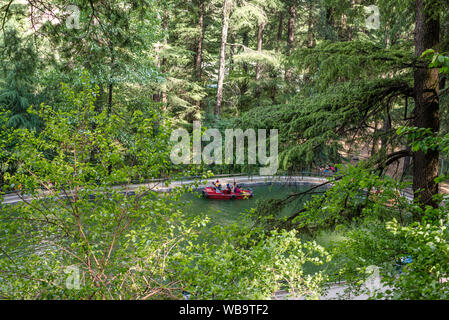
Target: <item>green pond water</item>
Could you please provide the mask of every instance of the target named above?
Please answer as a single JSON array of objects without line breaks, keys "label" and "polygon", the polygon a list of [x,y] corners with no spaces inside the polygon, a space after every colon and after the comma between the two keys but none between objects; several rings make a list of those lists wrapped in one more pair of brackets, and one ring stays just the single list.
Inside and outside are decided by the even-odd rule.
[{"label": "green pond water", "polygon": [[[242,200],[222,200],[206,199],[200,196],[200,192],[191,194],[184,195],[182,200],[191,204],[185,208],[187,213],[194,215],[203,214],[207,214],[211,219],[212,224],[228,225],[237,221],[240,215],[246,214],[253,208],[255,208],[258,200],[275,199],[282,199],[291,194],[308,190],[312,185],[284,185],[275,184],[271,185],[249,186],[253,191],[254,197]],[[304,202],[312,197],[310,195],[306,195],[299,200],[294,202],[282,211],[281,215],[291,214],[293,211],[301,209]]]},{"label": "green pond water", "polygon": [[[182,201],[191,203],[184,210],[189,214],[193,215],[206,214],[210,217],[212,225],[229,225],[238,221],[240,216],[247,214],[251,209],[256,207],[257,201],[269,199],[282,199],[291,194],[302,192],[309,189],[314,185],[286,185],[272,184],[274,185],[250,186],[253,191],[254,197],[244,200],[220,200],[206,199],[200,196],[201,192],[183,195]],[[290,215],[302,209],[304,203],[313,197],[309,194],[293,202],[282,211],[281,210],[280,215]],[[333,233],[326,233],[318,235],[316,239],[317,243],[326,247],[333,243],[342,239],[340,235]],[[325,266],[317,266],[307,262],[304,266],[304,274],[313,274],[327,267]],[[310,240],[309,238],[301,235],[304,241]],[[313,191],[320,192],[326,191],[323,189]]]}]

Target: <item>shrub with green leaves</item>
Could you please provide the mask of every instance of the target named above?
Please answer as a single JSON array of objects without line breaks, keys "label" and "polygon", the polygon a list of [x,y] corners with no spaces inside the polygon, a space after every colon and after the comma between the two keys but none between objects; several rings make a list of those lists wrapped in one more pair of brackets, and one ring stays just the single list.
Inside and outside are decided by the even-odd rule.
[{"label": "shrub with green leaves", "polygon": [[[2,206],[0,219],[1,227],[0,268],[1,290],[6,296],[16,298],[144,298],[152,295],[171,296],[177,293],[171,289],[176,280],[167,276],[168,271],[164,268],[171,256],[170,252],[187,238],[195,239],[195,232],[192,226],[197,226],[202,218],[187,219],[183,216],[180,203],[176,201],[183,191],[175,189],[168,197],[155,192],[153,184],[134,190],[129,189],[134,178],[154,178],[169,174],[171,165],[169,159],[170,145],[168,137],[169,127],[155,114],[150,118],[144,118],[140,112],[135,112],[131,123],[126,123],[119,117],[95,112],[94,104],[98,91],[90,85],[89,78],[84,74],[82,91],[75,92],[65,85],[61,86],[64,107],[56,109],[43,105],[38,111],[29,109],[46,123],[45,128],[39,132],[26,129],[15,130],[8,138],[21,142],[9,155],[9,162],[18,163],[16,173],[4,176],[7,182],[24,201],[16,206]],[[116,136],[118,129],[124,127],[134,131],[133,140],[123,144]],[[64,284],[67,279],[74,279],[75,275],[67,270],[75,270],[81,284],[78,291]]]},{"label": "shrub with green leaves", "polygon": [[269,299],[274,297],[275,293],[284,290],[291,296],[302,297],[309,299],[315,299],[324,292],[324,285],[327,280],[325,273],[321,271],[309,275],[305,271],[306,264],[320,266],[330,261],[330,256],[323,247],[314,242],[306,242],[301,240],[296,231],[273,231],[269,233],[259,232],[249,232],[245,234],[238,233],[239,227],[235,225],[232,230],[227,231],[220,227],[216,227],[211,236],[214,240],[203,243],[201,252],[191,257],[192,268],[185,268],[184,276],[191,279],[187,288],[197,297],[211,299]]},{"label": "shrub with green leaves", "polygon": [[[150,119],[137,110],[129,123],[118,116],[95,112],[94,104],[98,89],[90,85],[89,76],[82,76],[83,90],[76,92],[62,84],[62,104],[56,108],[42,105],[39,110],[29,110],[44,121],[45,127],[39,133],[25,128],[14,130],[5,139],[21,142],[11,151],[4,151],[9,163],[17,163],[17,170],[12,174],[7,174],[4,179],[23,201],[13,206],[5,205],[0,210],[0,295],[9,298],[45,299],[182,299],[182,290],[189,290],[198,298],[268,298],[277,290],[285,286],[301,294],[310,295],[319,291],[318,285],[324,278],[320,273],[315,276],[304,276],[303,268],[305,263],[321,264],[328,257],[322,248],[312,243],[302,243],[295,233],[281,233],[265,234],[236,225],[232,231],[216,226],[212,234],[208,225],[209,218],[202,213],[194,216],[183,213],[185,204],[179,196],[193,190],[194,185],[175,188],[169,193],[158,193],[155,188],[162,182],[141,184],[137,189],[132,184],[135,179],[170,177],[175,179],[174,167],[169,160],[171,145],[169,138],[169,123],[154,113]],[[122,141],[116,135],[124,127],[134,132],[132,140]]]}]

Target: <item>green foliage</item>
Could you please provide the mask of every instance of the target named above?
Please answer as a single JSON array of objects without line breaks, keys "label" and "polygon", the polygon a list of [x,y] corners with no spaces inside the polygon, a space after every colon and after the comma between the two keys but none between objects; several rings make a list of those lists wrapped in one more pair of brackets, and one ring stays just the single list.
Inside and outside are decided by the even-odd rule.
[{"label": "green foliage", "polygon": [[280,163],[284,169],[295,167],[304,168],[313,164],[340,162],[338,151],[342,149],[343,138],[352,138],[351,134],[364,132],[370,134],[364,130],[364,125],[381,110],[385,101],[395,97],[399,92],[408,90],[407,81],[399,79],[382,79],[369,81],[349,82],[336,86],[322,93],[317,93],[309,97],[296,100],[287,105],[263,107],[255,108],[244,115],[241,120],[242,126],[254,128],[278,128],[282,147],[280,154]]},{"label": "green foliage", "polygon": [[408,200],[400,195],[399,191],[405,188],[404,184],[401,184],[392,179],[373,174],[362,167],[350,167],[341,171],[341,178],[332,183],[332,187],[327,191],[324,197],[316,196],[314,200],[305,205],[305,213],[299,215],[293,222],[298,224],[299,228],[328,227],[355,222],[368,218],[372,219],[374,218],[381,221],[395,216],[402,221],[410,220],[410,216]]},{"label": "green foliage", "polygon": [[[315,243],[302,243],[293,232],[282,232],[264,235],[257,230],[241,230],[235,225],[232,232],[217,227],[212,235],[207,231],[208,217],[200,215],[193,217],[183,213],[184,204],[178,197],[187,191],[192,191],[192,186],[177,187],[168,194],[157,193],[155,188],[158,184],[141,185],[136,189],[130,189],[134,177],[158,177],[163,173],[174,175],[170,161],[169,127],[156,116],[145,118],[139,110],[135,112],[132,121],[128,123],[104,110],[99,114],[95,109],[95,98],[99,87],[92,87],[86,73],[81,80],[84,88],[78,92],[63,84],[62,105],[55,109],[42,105],[39,110],[31,110],[45,121],[46,127],[39,132],[19,128],[10,134],[9,139],[17,139],[21,145],[8,153],[8,162],[19,163],[16,173],[5,176],[8,185],[17,189],[24,203],[2,207],[0,213],[0,274],[2,295],[12,298],[39,299],[179,299],[183,289],[191,290],[197,298],[228,297],[268,298],[285,283],[299,294],[314,295],[320,292],[319,285],[325,278],[322,274],[306,276],[303,268],[306,263],[321,264],[328,260],[328,254]],[[128,125],[134,132],[133,139],[125,145],[116,138],[117,129]]]},{"label": "green foliage", "polygon": [[[21,189],[26,198],[23,204],[1,208],[2,237],[1,258],[2,282],[8,285],[2,289],[9,296],[20,298],[135,298],[145,293],[146,287],[134,287],[133,281],[144,281],[145,277],[142,272],[133,272],[151,261],[159,261],[165,246],[176,238],[190,233],[189,222],[176,222],[180,204],[172,203],[180,193],[175,191],[171,197],[161,197],[150,187],[137,191],[135,196],[125,196],[127,188],[113,188],[118,183],[129,183],[136,177],[155,177],[170,168],[169,156],[168,131],[165,125],[154,126],[158,117],[143,118],[140,112],[136,112],[131,123],[126,123],[115,117],[107,117],[106,112],[96,113],[94,109],[96,89],[91,88],[88,77],[83,77],[84,90],[78,93],[63,84],[64,102],[72,107],[62,111],[56,111],[44,104],[39,111],[33,111],[46,122],[45,128],[39,133],[25,129],[18,129],[9,137],[19,140],[21,144],[10,153],[8,162],[17,162],[19,166],[14,174],[6,175],[5,179],[11,187]],[[66,276],[63,272],[69,266],[76,266],[84,276],[82,289],[78,291],[63,286]],[[131,145],[125,148],[115,137],[116,128],[130,125],[135,131]],[[152,280],[160,284],[164,275],[163,268],[159,267]],[[134,155],[132,165],[128,164],[127,155]],[[143,254],[155,251],[154,257]]]},{"label": "green foliage", "polygon": [[406,136],[413,151],[415,152],[420,150],[426,152],[429,150],[433,150],[440,149],[441,146],[444,153],[449,153],[449,146],[447,145],[447,141],[448,137],[446,135],[440,139],[433,133],[431,129],[427,128],[407,127],[401,127],[397,130],[397,134],[401,136]]},{"label": "green foliage", "polygon": [[412,56],[412,52],[409,48],[399,45],[386,49],[371,41],[354,40],[350,42],[336,42],[324,41],[320,43],[314,48],[304,48],[296,50],[291,58],[291,65],[297,69],[298,73],[303,73],[306,69],[309,74],[313,75],[313,80],[317,87],[321,89],[325,89],[339,82],[344,82],[350,80],[366,80],[375,77],[379,77],[386,72],[396,72],[407,68],[413,60]]},{"label": "green foliage", "polygon": [[444,73],[449,74],[449,57],[443,54],[436,53],[434,49],[427,49],[421,56],[421,58],[423,58],[429,62],[429,68],[439,68],[440,73]]},{"label": "green foliage", "polygon": [[192,256],[192,268],[186,269],[186,276],[193,279],[188,288],[196,297],[208,299],[269,299],[280,290],[288,290],[289,294],[314,299],[323,292],[323,287],[326,277],[322,271],[312,275],[303,273],[306,264],[321,265],[329,261],[330,257],[325,250],[314,242],[302,242],[295,231],[274,231],[268,235],[251,232],[244,236],[235,237],[237,233],[221,231],[218,227],[209,241],[201,246],[202,254]]},{"label": "green foliage", "polygon": [[[126,5],[120,1],[109,1],[106,6],[98,2],[87,3],[83,1],[76,1],[70,4],[78,6],[80,13],[79,28],[67,29],[65,24],[55,24],[47,23],[42,26],[42,31],[47,35],[52,46],[60,52],[62,62],[69,63],[75,66],[82,66],[91,73],[92,80],[101,86],[114,85],[125,82],[132,83],[148,83],[155,78],[155,71],[148,57],[148,47],[154,43],[160,36],[160,30],[156,24],[160,21],[157,16],[155,1],[151,0],[135,0]],[[59,5],[58,1],[53,5]]]},{"label": "green foliage", "polygon": [[[364,292],[376,299],[398,299],[402,300],[417,299],[446,299],[448,292],[446,278],[448,273],[447,262],[447,213],[445,209],[435,209],[428,207],[424,215],[428,217],[438,215],[441,219],[426,220],[410,224],[405,224],[394,219],[385,223],[374,220],[366,221],[360,226],[349,228],[345,233],[346,239],[336,246],[332,253],[335,258],[335,263],[341,267],[337,269],[339,273],[350,285],[350,290],[357,293]],[[367,267],[375,265],[379,268],[383,289],[369,292],[362,285],[367,276],[365,272]],[[405,258],[409,258],[412,262],[405,264],[400,262]]]},{"label": "green foliage", "polygon": [[447,263],[448,256],[447,249],[449,245],[449,239],[447,214],[445,211],[445,217],[434,223],[427,223],[425,222],[408,226],[402,226],[393,220],[387,227],[393,234],[403,239],[403,245],[405,250],[412,258],[412,262],[404,267],[403,272],[398,279],[391,277],[386,277],[384,282],[388,285],[395,289],[386,293],[385,297],[396,299],[419,299],[444,300],[448,298],[449,292],[447,277],[449,274],[449,269]]},{"label": "green foliage", "polygon": [[37,53],[34,46],[29,39],[21,38],[19,32],[15,29],[8,29],[4,34],[3,41],[6,45],[0,49],[0,57],[3,63],[0,72],[0,106],[5,108],[10,111],[10,115],[7,121],[8,126],[16,128],[26,128],[33,129],[39,127],[39,122],[38,118],[28,113],[27,110],[31,105],[36,103],[38,100],[34,93],[34,88],[36,80],[36,71],[38,63]]},{"label": "green foliage", "polygon": [[[428,206],[424,208],[410,200],[400,196],[399,191],[405,187],[391,179],[381,178],[361,168],[353,168],[343,173],[342,178],[333,184],[326,194],[306,204],[306,210],[298,215],[295,219],[303,228],[328,228],[333,225],[337,225],[336,230],[344,235],[344,239],[334,245],[330,251],[333,257],[332,266],[328,272],[336,273],[348,283],[348,293],[365,293],[376,299],[446,299],[448,291],[447,286],[447,243],[449,238],[447,232],[448,216],[446,202],[438,208]],[[375,266],[379,268],[382,287],[375,290],[366,287],[367,271],[368,266]],[[432,148],[432,144],[440,145],[430,140],[421,140],[421,144],[429,144],[425,149]],[[421,134],[411,128],[401,130],[417,136]],[[405,257],[411,259],[409,264],[400,263]],[[422,147],[418,144],[413,144],[419,151]],[[416,221],[412,220],[413,216],[422,218]]]}]

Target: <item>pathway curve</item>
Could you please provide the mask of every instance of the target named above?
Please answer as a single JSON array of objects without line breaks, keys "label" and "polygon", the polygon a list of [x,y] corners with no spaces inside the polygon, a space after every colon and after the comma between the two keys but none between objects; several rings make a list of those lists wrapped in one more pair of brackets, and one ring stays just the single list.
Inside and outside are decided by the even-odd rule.
[{"label": "pathway curve", "polygon": [[[297,183],[313,185],[324,183],[328,180],[323,177],[299,176],[228,176],[224,177],[220,176],[211,179],[203,180],[200,186],[210,185],[218,179],[222,185],[226,185],[228,183],[233,184],[234,180],[238,184],[246,186],[262,185],[269,183],[281,182],[287,184],[299,184]],[[143,184],[136,184],[112,187],[116,190],[121,190],[124,192],[135,192],[142,188],[149,188],[158,192],[169,192],[174,188],[187,185],[195,185],[196,181],[193,179],[187,180],[173,181],[166,187],[163,182],[155,182]],[[33,200],[33,197],[25,195],[20,196],[16,193],[11,193],[3,196],[2,204],[15,204],[23,201],[23,199],[29,201]],[[37,198],[43,198],[49,194],[48,192],[44,192]]]}]

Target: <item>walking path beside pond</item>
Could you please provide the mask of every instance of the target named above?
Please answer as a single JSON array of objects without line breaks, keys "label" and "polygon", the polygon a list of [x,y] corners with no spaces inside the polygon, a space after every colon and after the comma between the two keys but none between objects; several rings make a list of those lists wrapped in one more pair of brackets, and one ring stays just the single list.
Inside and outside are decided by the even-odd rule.
[{"label": "walking path beside pond", "polygon": [[[228,183],[232,185],[235,181],[238,185],[249,186],[264,185],[272,183],[293,184],[309,185],[311,186],[325,183],[329,177],[303,176],[245,176],[232,175],[228,176],[216,176],[210,179],[202,180],[198,187],[199,188],[203,188],[208,185],[212,185],[213,182],[217,180],[224,186]],[[142,184],[136,184],[117,186],[113,187],[113,189],[129,193],[137,192],[141,188],[149,188],[158,192],[169,192],[174,188],[187,185],[195,186],[197,180],[193,179],[172,181],[167,185],[162,181],[153,182]],[[16,193],[10,193],[3,196],[2,204],[13,204],[21,202],[24,200],[29,201],[33,200],[32,197],[25,195],[19,195]],[[407,190],[402,193],[409,199],[413,199],[411,192]],[[39,198],[44,198],[50,193],[44,190]]]},{"label": "walking path beside pond", "polygon": [[[214,181],[219,180],[221,185],[226,186],[227,183],[232,184],[235,182],[240,185],[247,186],[263,185],[269,183],[274,183],[278,182],[288,184],[306,184],[314,185],[323,183],[327,181],[324,177],[292,176],[228,176],[224,177],[220,176],[209,179],[202,180],[198,187],[198,188],[202,188],[213,183]],[[168,192],[177,187],[188,185],[194,186],[197,181],[193,179],[186,180],[172,181],[166,186],[163,181],[154,182],[142,184],[136,184],[121,186],[115,186],[113,189],[129,193],[135,192],[142,188],[149,188],[158,192]],[[23,201],[22,198],[27,201],[32,200],[32,197],[25,195],[19,195],[16,193],[10,193],[3,196],[3,200],[2,204],[15,204]],[[50,193],[48,192],[42,192],[42,195],[38,198],[43,198]]]},{"label": "walking path beside pond", "polygon": [[[357,294],[350,294],[345,292],[348,288],[348,286],[344,284],[332,284],[325,293],[325,294],[318,297],[319,300],[368,300],[370,297],[368,292]],[[305,300],[305,297],[302,296],[298,297],[292,295],[285,291],[280,291],[274,294],[274,300]],[[382,286],[380,283],[380,278],[376,278],[375,281],[378,282],[377,290],[385,293],[387,287]],[[365,286],[365,291],[367,288]]]}]

